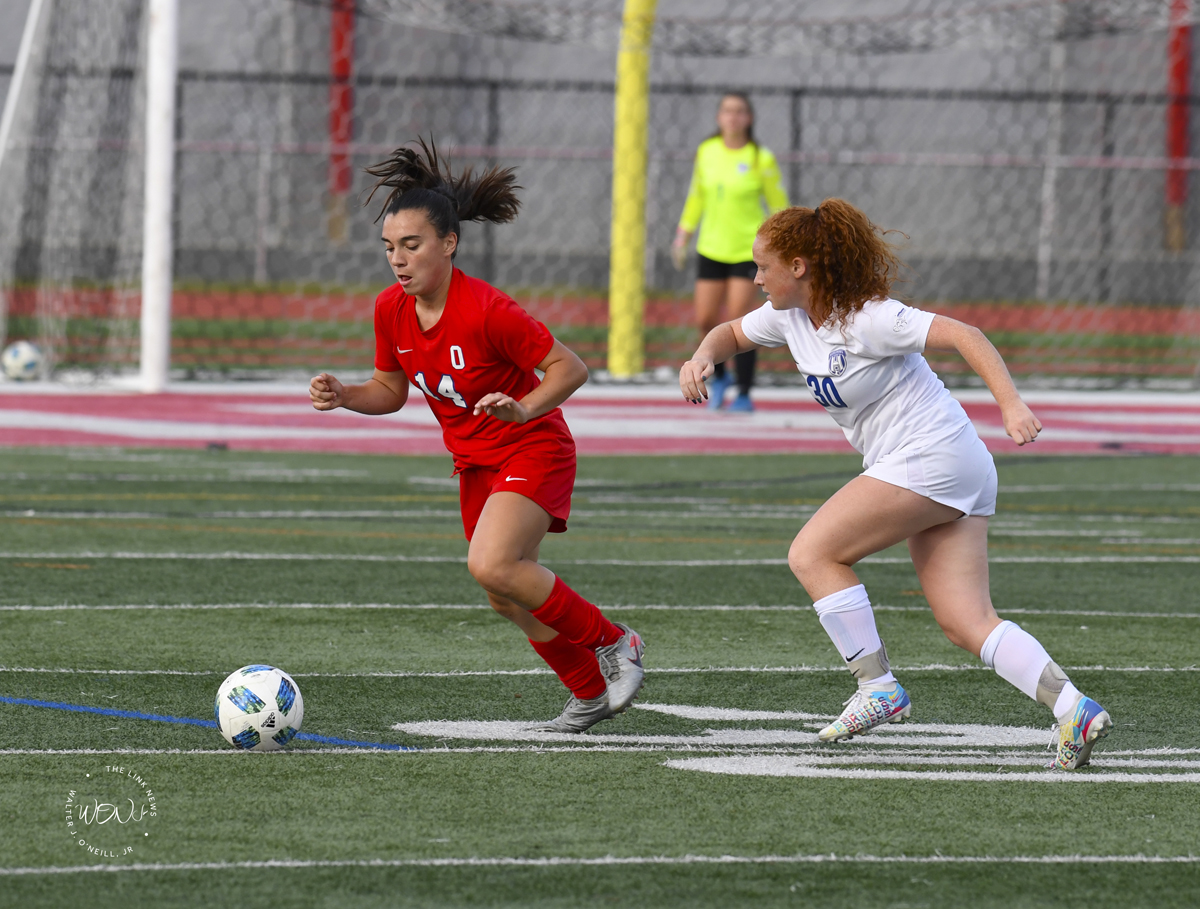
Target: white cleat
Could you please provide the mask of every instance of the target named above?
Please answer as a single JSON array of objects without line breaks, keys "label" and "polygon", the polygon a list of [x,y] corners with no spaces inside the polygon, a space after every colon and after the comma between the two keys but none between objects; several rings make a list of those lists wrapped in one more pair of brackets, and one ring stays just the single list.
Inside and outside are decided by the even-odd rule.
[{"label": "white cleat", "polygon": [[898,682],[892,688],[881,690],[858,690],[846,703],[842,714],[831,724],[820,731],[818,737],[821,742],[843,741],[883,724],[903,721],[911,715],[911,701],[907,693]]},{"label": "white cleat", "polygon": [[630,705],[644,685],[644,669],[642,663],[644,645],[639,635],[632,629],[622,623],[613,623],[624,633],[618,641],[611,645],[597,648],[595,652],[602,672],[607,681],[611,716],[623,713]]},{"label": "white cleat", "polygon": [[1049,749],[1056,752],[1055,758],[1049,765],[1050,769],[1075,770],[1086,766],[1090,761],[1090,754],[1095,743],[1109,734],[1113,725],[1110,715],[1101,705],[1088,697],[1082,696],[1077,703],[1070,722],[1058,725]]},{"label": "white cleat", "polygon": [[599,722],[612,716],[607,692],[594,699],[584,700],[573,696],[569,698],[562,712],[557,718],[534,727],[534,731],[561,733],[582,733]]}]

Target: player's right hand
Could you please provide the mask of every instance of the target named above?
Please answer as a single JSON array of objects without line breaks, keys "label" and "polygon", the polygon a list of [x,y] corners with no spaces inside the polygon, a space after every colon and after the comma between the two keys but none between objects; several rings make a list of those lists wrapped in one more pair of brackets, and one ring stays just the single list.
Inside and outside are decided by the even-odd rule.
[{"label": "player's right hand", "polygon": [[685,267],[687,258],[687,238],[682,238],[677,236],[672,244],[670,252],[672,264],[677,271],[683,271]]},{"label": "player's right hand", "polygon": [[1019,447],[1035,441],[1043,428],[1040,421],[1023,401],[1018,400],[1001,411],[1006,433]]},{"label": "player's right hand", "polygon": [[310,383],[310,398],[315,409],[322,411],[328,411],[343,405],[344,386],[334,377],[326,373],[322,373],[317,376],[313,377]]},{"label": "player's right hand", "polygon": [[683,364],[680,371],[680,387],[685,400],[694,404],[700,403],[708,398],[707,388],[704,380],[713,374],[715,367],[712,361],[707,359],[691,359]]}]

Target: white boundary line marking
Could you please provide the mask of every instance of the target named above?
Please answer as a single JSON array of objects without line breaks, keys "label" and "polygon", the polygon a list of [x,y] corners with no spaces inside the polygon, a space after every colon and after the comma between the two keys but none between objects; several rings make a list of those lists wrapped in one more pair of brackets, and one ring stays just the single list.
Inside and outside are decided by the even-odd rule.
[{"label": "white boundary line marking", "polygon": [[[586,740],[575,744],[554,741],[507,745],[489,745],[450,747],[433,745],[402,752],[387,748],[328,746],[313,746],[266,753],[276,757],[263,759],[285,759],[289,756],[322,755],[368,755],[493,754],[519,754],[644,753],[679,754],[713,753],[729,757],[735,747],[727,744],[588,744]],[[941,764],[1009,765],[1028,766],[1031,759],[1040,766],[1044,761],[1045,749],[994,751],[944,749],[933,752],[899,746],[893,754],[885,755],[876,752],[839,758],[819,756],[802,745],[787,746],[743,746],[737,754],[760,756],[778,755],[802,758],[814,763],[851,764],[925,764],[929,760],[916,760],[912,755],[928,757],[937,755]],[[120,755],[150,756],[159,755],[219,756],[241,754],[235,748],[181,748],[80,748],[72,749],[12,748],[0,749],[0,757]],[[1200,749],[1148,749],[1143,751],[1107,751],[1103,753],[1105,766],[1126,766],[1150,769],[1193,768],[1200,763],[1194,760],[1154,760],[1145,756],[1165,752],[1182,755],[1200,755]]]},{"label": "white boundary line marking", "polygon": [[716,865],[802,865],[806,864],[1007,865],[1198,864],[1200,859],[1198,855],[1174,856],[1143,855],[950,856],[946,855],[914,856],[839,855],[831,854],[746,856],[738,855],[625,856],[577,857],[458,857],[415,859],[299,860],[286,859],[233,862],[139,863],[124,865],[89,865],[0,868],[0,877],[96,873],[255,870],[278,868],[296,869],[354,867],[365,868],[428,867],[536,867]]},{"label": "white boundary line marking", "polygon": [[[427,603],[423,604],[379,603],[239,603],[200,604],[108,604],[0,605],[0,612],[110,611],[167,610],[312,609],[418,610],[451,610],[488,611],[492,608],[486,604]],[[812,613],[812,605],[784,604],[699,604],[691,605],[669,604],[601,604],[602,611],[752,612]],[[1200,613],[1128,612],[1109,610],[1057,610],[1053,609],[1001,608],[999,613],[1018,615],[1167,619],[1200,619]],[[876,612],[929,613],[929,606],[903,606],[872,604]]]},{"label": "white boundary line marking", "polygon": [[[434,519],[458,521],[461,512],[446,509],[404,510],[297,510],[162,512],[138,511],[61,511],[30,509],[0,510],[0,517],[51,520],[156,520],[161,521],[260,520],[291,519],[295,520]],[[644,520],[689,520],[788,521],[803,526],[817,506],[781,506],[765,510],[748,510],[746,506],[732,503],[719,503],[720,507],[687,511],[657,511],[630,509],[574,509],[571,514],[572,520],[604,519],[620,517]],[[1012,527],[1003,522],[989,527],[989,538],[1002,537],[1098,540],[1103,545],[1156,545],[1191,546],[1200,545],[1200,537],[1174,538],[1144,536],[1142,531],[1122,531],[1118,529],[1055,529],[1032,527]],[[1115,516],[1107,516],[1109,523],[1121,523],[1123,517]],[[1176,523],[1189,523],[1188,518],[1181,518]]]},{"label": "white boundary line marking", "polygon": [[[383,562],[391,563],[466,563],[466,556],[415,556],[391,554],[273,553],[255,553],[239,551],[215,552],[102,552],[81,551],[72,553],[52,552],[0,552],[0,559],[52,559],[197,560],[305,561]],[[542,560],[545,564],[641,567],[716,567],[739,566],[786,566],[786,558],[752,559],[631,560],[615,559],[566,559],[550,558]],[[1200,564],[1200,555],[1154,556],[1097,555],[1093,556],[991,556],[989,564],[1100,564],[1171,563]],[[870,556],[859,564],[911,564],[911,558]]]},{"label": "white boundary line marking", "polygon": [[741,755],[668,760],[663,765],[674,769],[698,771],[724,775],[830,779],[994,783],[1121,783],[1125,784],[1200,783],[1200,772],[1161,774],[1100,771],[1086,772],[1039,771],[1012,773],[948,770],[930,770],[918,771],[816,766],[802,757]]},{"label": "white boundary line marking", "polygon": [[[544,668],[431,671],[387,670],[335,672],[290,672],[292,676],[299,678],[439,678],[554,675],[551,670]],[[228,670],[122,669],[55,667],[24,667],[0,665],[0,673],[88,674],[97,675],[140,675],[225,676]],[[798,666],[730,667],[647,667],[646,672],[652,674],[754,673],[845,673],[845,666]],[[1065,671],[1084,671],[1134,673],[1185,673],[1200,672],[1200,665],[1177,667],[1075,665],[1063,667]],[[992,672],[987,666],[968,664],[929,664],[891,667],[894,672]]]}]

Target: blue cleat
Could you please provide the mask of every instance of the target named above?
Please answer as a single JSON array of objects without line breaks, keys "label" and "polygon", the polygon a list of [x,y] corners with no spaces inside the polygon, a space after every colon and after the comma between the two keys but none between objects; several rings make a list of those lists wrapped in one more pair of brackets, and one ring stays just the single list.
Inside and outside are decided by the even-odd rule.
[{"label": "blue cleat", "polygon": [[728,407],[729,412],[749,413],[754,412],[755,408],[748,394],[739,393],[735,399]]},{"label": "blue cleat", "polygon": [[1067,770],[1079,769],[1088,764],[1093,746],[1110,732],[1113,724],[1110,716],[1102,706],[1084,695],[1079,699],[1070,722],[1059,725],[1054,739],[1050,742],[1050,749],[1057,751],[1055,759],[1049,764],[1050,769]]},{"label": "blue cleat", "polygon": [[723,407],[725,392],[734,384],[734,380],[728,373],[723,377],[718,377],[714,376],[707,381],[708,391],[708,407],[715,410]]},{"label": "blue cleat", "polygon": [[882,724],[900,722],[911,715],[911,699],[900,684],[896,683],[892,688],[879,690],[858,689],[846,703],[841,715],[831,724],[818,732],[818,739],[822,742],[833,742],[846,740]]}]

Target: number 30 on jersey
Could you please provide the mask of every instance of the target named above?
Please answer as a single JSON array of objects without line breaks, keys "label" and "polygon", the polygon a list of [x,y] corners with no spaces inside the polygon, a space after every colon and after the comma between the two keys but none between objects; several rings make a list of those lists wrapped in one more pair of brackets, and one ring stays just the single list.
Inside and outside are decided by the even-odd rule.
[{"label": "number 30 on jersey", "polygon": [[848,406],[841,398],[831,377],[818,377],[810,375],[806,377],[806,382],[813,396],[820,405],[827,408],[844,408]]}]

